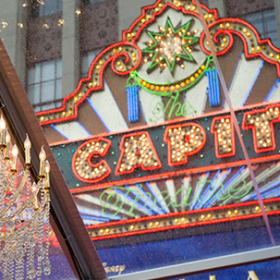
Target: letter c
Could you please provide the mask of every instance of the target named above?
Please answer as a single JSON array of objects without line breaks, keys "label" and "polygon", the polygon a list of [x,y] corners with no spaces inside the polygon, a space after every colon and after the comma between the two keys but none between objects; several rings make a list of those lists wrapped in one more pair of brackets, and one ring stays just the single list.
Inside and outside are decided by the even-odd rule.
[{"label": "letter c", "polygon": [[111,172],[110,168],[106,161],[103,159],[97,164],[92,163],[92,157],[104,157],[108,151],[109,147],[110,147],[111,143],[110,141],[104,138],[100,137],[100,138],[91,140],[86,142],[79,147],[75,153],[72,162],[72,168],[75,175],[78,179],[84,182],[89,183],[93,183],[98,182],[102,180],[108,176]]}]

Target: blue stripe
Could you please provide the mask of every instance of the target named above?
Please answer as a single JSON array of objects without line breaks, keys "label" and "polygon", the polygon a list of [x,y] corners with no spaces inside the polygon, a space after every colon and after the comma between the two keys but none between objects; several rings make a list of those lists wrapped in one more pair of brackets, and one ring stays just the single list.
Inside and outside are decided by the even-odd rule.
[{"label": "blue stripe", "polygon": [[68,137],[59,130],[59,129],[54,126],[56,125],[51,124],[51,127],[54,129],[59,133],[65,138],[68,140],[70,140],[70,138]]},{"label": "blue stripe", "polygon": [[215,175],[212,179],[210,183],[208,185],[203,193],[200,198],[200,201],[198,201],[194,208],[195,209],[199,209],[197,208],[201,206],[199,205],[201,205],[204,198],[207,194],[210,189],[211,188],[214,181],[217,177],[219,174],[221,170],[218,170]]},{"label": "blue stripe", "polygon": [[[151,208],[152,211],[158,214],[164,214],[164,212],[160,210],[157,206],[151,199],[143,190],[137,183],[136,186],[140,193],[140,195],[136,192],[132,190],[131,191],[132,193],[144,203]],[[129,190],[130,190],[128,186],[124,187]],[[146,201],[142,198],[145,197],[146,199]],[[147,200],[149,203],[149,204],[146,202]],[[148,205],[151,204],[152,206]]]},{"label": "blue stripe", "polygon": [[84,215],[81,215],[81,217],[83,220],[86,219],[90,220],[97,221],[109,222],[111,220],[109,219],[96,217]]},{"label": "blue stripe", "polygon": [[137,87],[139,86],[135,87],[135,102],[136,102],[135,106],[135,110],[136,116],[135,120],[139,120],[139,104],[138,95],[138,91],[139,87]]},{"label": "blue stripe", "polygon": [[220,95],[219,80],[218,73],[216,69],[214,69],[214,77],[216,84],[215,97],[216,95],[216,105],[220,105]]},{"label": "blue stripe", "polygon": [[[206,202],[201,208],[207,208],[207,207],[209,204],[211,202],[217,198],[213,195],[213,197]],[[231,172],[232,168],[230,168],[224,175],[220,181],[221,182],[223,182],[226,177],[227,177],[230,172]],[[217,189],[214,190],[214,191],[215,192]]]},{"label": "blue stripe", "polygon": [[[280,178],[279,180],[262,189],[260,189],[260,192],[263,197],[263,193],[264,193],[270,189],[270,188],[274,188],[276,186],[280,184]],[[257,195],[256,193],[251,193],[253,194],[247,195],[244,199],[243,197],[242,202],[244,202],[250,199],[254,199],[258,196]]]},{"label": "blue stripe", "polygon": [[80,129],[83,129],[89,137],[90,136],[92,135],[86,130],[84,126],[83,126],[77,121],[78,125],[82,128]]},{"label": "blue stripe", "polygon": [[[229,181],[227,181],[225,185],[220,189],[218,193],[221,193],[223,189],[223,192],[228,186],[241,172],[245,167],[246,166],[244,166],[240,168]],[[209,200],[207,206],[213,202],[214,199],[215,201],[216,197],[217,196],[213,196],[211,200]]]},{"label": "blue stripe", "polygon": [[[145,212],[147,211],[150,215],[153,215],[153,213],[141,204],[135,201],[136,200],[128,196],[128,194],[123,193],[123,192],[116,188],[113,188],[116,192],[120,194],[133,203],[133,205],[135,205],[141,209]],[[139,211],[138,209],[135,210]]]},{"label": "blue stripe", "polygon": [[263,102],[265,103],[265,102],[269,101],[270,97],[274,91],[278,84],[280,80],[279,78],[278,78],[273,86],[266,97]]},{"label": "blue stripe", "polygon": [[262,61],[259,67],[257,72],[254,77],[248,90],[244,97],[242,102],[240,106],[243,106],[245,103],[255,83],[264,64],[264,61]]},{"label": "blue stripe", "polygon": [[86,99],[89,104],[98,116],[101,121],[108,131],[109,133],[110,131],[110,130],[106,123],[102,118],[98,112],[89,98]]},{"label": "blue stripe", "polygon": [[166,213],[168,212],[166,211],[164,206],[161,201],[160,202],[157,198],[157,196],[153,191],[149,184],[150,183],[146,183],[146,184],[150,191],[156,199],[161,206],[163,211]]},{"label": "blue stripe", "polygon": [[136,92],[135,91],[136,87],[134,85],[133,88],[133,104],[132,108],[133,116],[133,121],[137,120],[136,117]]},{"label": "blue stripe", "polygon": [[211,74],[211,70],[209,71],[207,71],[208,85],[208,94],[210,106],[213,106],[213,95],[212,97],[213,92],[213,88],[211,76],[212,76]]},{"label": "blue stripe", "polygon": [[[279,190],[280,192],[280,187],[269,191],[264,194],[262,194],[262,197],[265,197],[270,194]],[[279,195],[275,195],[278,196],[280,195],[280,194],[279,192]]]},{"label": "blue stripe", "polygon": [[126,87],[127,97],[127,101],[128,115],[128,120],[131,121],[131,108],[130,93],[131,89],[129,86],[127,89]]}]

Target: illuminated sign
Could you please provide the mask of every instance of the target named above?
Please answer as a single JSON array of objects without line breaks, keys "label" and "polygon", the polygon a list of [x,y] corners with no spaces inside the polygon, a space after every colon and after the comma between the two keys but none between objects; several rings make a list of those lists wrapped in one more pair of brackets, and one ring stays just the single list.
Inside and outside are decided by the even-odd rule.
[{"label": "illuminated sign", "polygon": [[[194,119],[182,119],[153,126],[149,126],[118,133],[98,135],[90,139],[57,145],[52,147],[54,154],[58,153],[57,161],[64,159],[62,154],[70,159],[73,167],[60,163],[62,172],[68,175],[66,179],[72,192],[77,193],[110,186],[118,186],[133,183],[145,182],[158,179],[167,179],[172,176],[190,174],[245,165],[245,161],[239,142],[235,140],[235,135],[231,117],[226,111],[218,115],[204,115]],[[259,163],[279,159],[280,139],[276,133],[280,128],[279,104],[243,109],[235,112],[240,125],[247,149],[252,163]]]},{"label": "illuminated sign", "polygon": [[[194,87],[206,76],[208,81],[208,94],[210,106],[220,105],[219,83],[217,74],[198,12],[195,1],[167,1],[157,0],[155,4],[143,8],[142,13],[122,35],[122,41],[107,47],[92,62],[87,78],[81,79],[76,89],[63,99],[62,107],[37,113],[38,119],[42,126],[76,119],[78,115],[78,107],[92,94],[103,89],[104,85],[103,77],[106,66],[110,65],[116,75],[125,77],[129,75],[129,80],[133,80],[133,86],[127,85],[128,91],[127,97],[128,101],[128,111],[134,113],[129,115],[129,121],[139,121],[138,89],[140,88],[156,96],[172,97],[177,92],[181,93]],[[280,51],[267,39],[262,40],[254,27],[241,19],[233,18],[219,19],[216,9],[211,10],[202,4],[203,12],[210,32],[213,37],[217,56],[222,56],[230,52],[236,37],[241,38],[244,48],[244,54],[247,60],[258,57],[276,67],[278,78],[280,74]],[[184,109],[180,114],[185,116]]]}]

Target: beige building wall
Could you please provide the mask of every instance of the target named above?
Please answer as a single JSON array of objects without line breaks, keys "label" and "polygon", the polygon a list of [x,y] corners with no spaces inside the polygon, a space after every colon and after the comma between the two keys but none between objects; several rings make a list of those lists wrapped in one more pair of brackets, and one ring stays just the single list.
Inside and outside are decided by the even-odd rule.
[{"label": "beige building wall", "polygon": [[141,15],[142,7],[143,7],[154,4],[156,2],[153,0],[143,0],[139,1],[139,0],[136,1],[118,0],[118,12],[119,16],[118,23],[118,37],[120,41],[122,37],[122,31],[123,31],[129,28],[132,23]]},{"label": "beige building wall", "polygon": [[70,94],[77,87],[79,79],[80,65],[79,37],[79,16],[76,12],[79,8],[79,0],[63,0],[63,10],[62,17],[64,21],[62,33],[62,96],[64,97]]},{"label": "beige building wall", "polygon": [[212,8],[216,8],[218,10],[219,16],[220,17],[224,17],[228,16],[226,14],[226,10],[224,0],[208,0],[209,4],[208,6],[212,9]]},{"label": "beige building wall", "polygon": [[274,0],[274,7],[276,16],[277,28],[278,35],[279,47],[280,45],[280,1],[278,0]]},{"label": "beige building wall", "polygon": [[27,1],[19,0],[1,0],[0,17],[0,36],[6,48],[12,62],[23,85],[25,84],[25,78],[26,44],[27,22],[27,7],[23,4]]}]

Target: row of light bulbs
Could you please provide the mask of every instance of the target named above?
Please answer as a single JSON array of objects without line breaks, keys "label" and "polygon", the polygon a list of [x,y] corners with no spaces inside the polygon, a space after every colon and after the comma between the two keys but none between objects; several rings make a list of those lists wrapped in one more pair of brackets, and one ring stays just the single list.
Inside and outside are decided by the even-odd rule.
[{"label": "row of light bulbs", "polygon": [[[241,213],[238,209],[230,209],[225,212],[218,212],[220,213],[214,215],[214,213],[206,213],[202,214],[199,216],[196,215],[191,217],[187,216],[185,217],[176,218],[172,220],[168,219],[164,220],[159,220],[152,222],[152,221],[146,224],[142,223],[134,224],[129,225],[128,230],[129,231],[134,231],[141,230],[143,225],[145,225],[150,229],[163,227],[168,226],[167,223],[171,226],[174,225],[182,225],[193,222],[194,219],[196,221],[194,222],[204,221],[208,221],[215,220],[223,218],[230,218],[245,215],[247,215],[247,212],[243,210]],[[106,227],[108,228],[102,228],[98,231],[99,235],[113,234],[117,232],[117,228],[110,228]],[[254,208],[249,208],[249,213],[258,213],[261,211],[259,206],[255,206]],[[222,217],[218,216],[221,215]]]},{"label": "row of light bulbs", "polygon": [[[5,153],[5,159],[8,160],[10,159],[10,153],[11,137],[6,127],[5,120],[4,122],[3,116],[1,116],[0,121],[0,147]],[[49,179],[50,165],[48,160],[46,160],[46,154],[42,145],[41,150],[39,156],[40,161],[39,178],[44,178],[46,174],[48,181],[48,186],[49,184]],[[25,142],[24,140],[25,156],[25,165],[27,168],[31,166],[31,153],[30,155],[31,147],[31,142],[27,134]],[[13,173],[17,172],[17,167],[18,149],[16,144],[14,144],[12,148],[12,165],[11,172]]]}]

